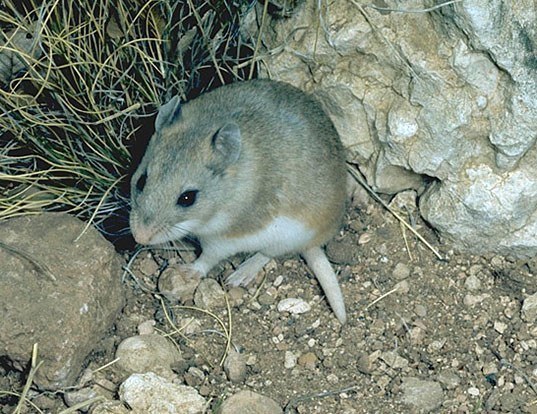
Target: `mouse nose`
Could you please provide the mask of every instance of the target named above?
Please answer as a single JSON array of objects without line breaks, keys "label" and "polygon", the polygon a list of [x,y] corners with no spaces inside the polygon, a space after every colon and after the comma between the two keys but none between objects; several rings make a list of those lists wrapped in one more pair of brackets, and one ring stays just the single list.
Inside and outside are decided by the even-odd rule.
[{"label": "mouse nose", "polygon": [[151,244],[151,240],[154,236],[154,231],[149,227],[143,225],[131,216],[130,225],[131,232],[135,240],[138,244],[145,245]]}]

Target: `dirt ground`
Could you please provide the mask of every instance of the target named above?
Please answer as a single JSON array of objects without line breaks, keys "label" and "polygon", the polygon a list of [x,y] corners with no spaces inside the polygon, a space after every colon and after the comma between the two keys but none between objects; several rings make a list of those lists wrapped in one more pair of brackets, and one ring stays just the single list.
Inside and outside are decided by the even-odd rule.
[{"label": "dirt ground", "polygon": [[[537,263],[491,255],[486,257],[457,254],[445,250],[432,231],[418,221],[417,229],[440,251],[445,260],[440,260],[380,206],[371,206],[364,211],[349,210],[344,228],[327,249],[339,275],[347,306],[348,324],[342,328],[329,308],[316,281],[298,257],[280,259],[268,266],[266,274],[260,275],[250,289],[235,289],[228,294],[231,313],[223,306],[213,311],[231,331],[232,345],[243,354],[247,364],[247,376],[243,382],[235,384],[228,381],[220,363],[226,343],[222,328],[212,316],[196,310],[170,308],[178,325],[191,316],[201,328],[192,334],[173,336],[180,346],[184,360],[175,370],[188,384],[193,386],[216,407],[226,397],[241,389],[250,389],[273,398],[289,413],[408,413],[429,411],[447,413],[537,413],[537,324],[524,322],[520,316],[522,300],[536,291],[534,275]],[[122,339],[136,334],[139,323],[155,319],[158,328],[167,333],[174,330],[165,319],[160,300],[140,286],[156,287],[158,269],[164,259],[145,253],[139,255],[131,270],[140,278],[126,280],[128,296],[127,303],[114,331],[94,354],[89,367],[98,367],[113,359],[114,349]],[[278,301],[290,297],[303,299],[312,305],[308,312],[298,315],[277,311]],[[233,263],[228,263],[214,273],[228,274],[232,269]],[[441,393],[428,395],[429,385]],[[416,385],[416,379],[425,381],[425,388]],[[434,399],[423,406],[420,400]]]},{"label": "dirt ground", "polygon": [[[371,206],[365,211],[349,210],[344,230],[328,247],[330,259],[342,263],[337,268],[347,305],[348,324],[341,328],[304,263],[296,257],[278,260],[265,275],[260,275],[249,291],[233,291],[230,296],[233,344],[244,354],[249,367],[245,383],[231,384],[226,378],[219,364],[225,345],[220,328],[213,318],[198,311],[175,311],[177,318],[193,317],[201,322],[203,330],[187,339],[177,338],[183,350],[185,379],[217,404],[224,397],[240,389],[247,388],[272,397],[290,412],[307,413],[388,413],[417,412],[427,409],[410,403],[412,391],[402,385],[411,377],[439,383],[443,392],[436,412],[457,413],[495,412],[520,412],[537,413],[537,396],[534,384],[537,379],[537,325],[525,323],[520,317],[521,303],[526,296],[535,292],[534,263],[495,256],[485,257],[455,254],[451,251],[443,251],[434,234],[423,224],[418,230],[438,248],[445,259],[441,261],[380,206]],[[137,322],[156,317],[164,331],[169,331],[158,301],[151,295],[142,293],[132,281],[133,290],[123,317],[118,323],[118,333],[134,334]],[[287,297],[301,298],[313,305],[310,311],[299,315],[278,312],[276,303]],[[286,350],[299,358],[294,368],[284,368]],[[186,371],[191,366],[201,369],[203,376],[194,381]],[[228,317],[226,308],[216,312],[227,325]],[[147,283],[154,286],[156,280],[148,278]],[[232,270],[229,263],[222,274]]]}]

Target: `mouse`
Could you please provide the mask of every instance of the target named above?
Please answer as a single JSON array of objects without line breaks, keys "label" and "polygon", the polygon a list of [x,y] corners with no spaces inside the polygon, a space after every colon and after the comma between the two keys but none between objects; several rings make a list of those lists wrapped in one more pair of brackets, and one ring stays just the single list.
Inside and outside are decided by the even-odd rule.
[{"label": "mouse", "polygon": [[346,203],[346,174],[345,151],[335,127],[321,105],[314,97],[287,83],[264,79],[257,79],[224,85],[184,103],[176,96],[160,107],[155,120],[155,131],[131,180],[130,228],[136,242],[143,245],[153,245],[171,242],[185,238],[196,238],[201,248],[200,257],[184,267],[192,276],[203,277],[219,262],[238,253],[252,253],[225,281],[230,286],[248,285],[272,258],[299,253],[317,279],[337,319],[343,326],[347,319],[344,300],[336,274],[322,247],[341,229]]}]

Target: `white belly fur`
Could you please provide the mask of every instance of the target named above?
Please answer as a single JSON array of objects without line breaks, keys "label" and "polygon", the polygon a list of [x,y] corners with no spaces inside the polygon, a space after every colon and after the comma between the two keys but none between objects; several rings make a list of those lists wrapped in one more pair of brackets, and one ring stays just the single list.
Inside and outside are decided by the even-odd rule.
[{"label": "white belly fur", "polygon": [[263,229],[256,233],[233,239],[227,238],[211,239],[207,237],[202,240],[202,248],[205,241],[211,248],[221,250],[221,255],[228,256],[241,252],[260,252],[267,256],[273,257],[300,251],[315,237],[315,231],[306,226],[302,222],[286,217],[277,217]]}]

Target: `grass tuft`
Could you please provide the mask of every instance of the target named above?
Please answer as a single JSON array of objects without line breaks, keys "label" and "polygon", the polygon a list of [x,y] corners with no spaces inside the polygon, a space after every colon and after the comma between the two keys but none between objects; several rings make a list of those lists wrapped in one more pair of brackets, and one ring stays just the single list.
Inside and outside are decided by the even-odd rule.
[{"label": "grass tuft", "polygon": [[[142,140],[151,134],[150,119],[159,105],[178,93],[182,99],[189,99],[206,90],[249,74],[250,48],[243,43],[239,30],[242,17],[254,5],[252,0],[233,1],[227,0],[171,2],[163,0],[111,0],[93,1],[57,0],[49,2],[5,0],[0,7],[0,186],[0,220],[21,215],[34,214],[44,210],[67,211],[100,227],[108,220],[116,218],[128,203],[128,195],[121,190],[130,166],[144,146]],[[125,219],[120,227],[126,230],[127,223]]]}]

